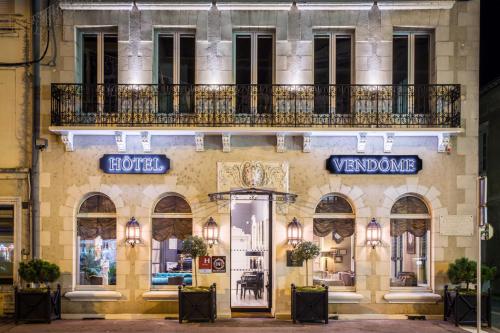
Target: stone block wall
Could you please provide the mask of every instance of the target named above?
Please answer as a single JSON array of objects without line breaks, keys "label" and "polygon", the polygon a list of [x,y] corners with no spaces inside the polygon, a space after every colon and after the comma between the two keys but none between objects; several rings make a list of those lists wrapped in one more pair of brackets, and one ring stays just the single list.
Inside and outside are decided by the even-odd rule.
[{"label": "stone block wall", "polygon": [[[431,287],[438,293],[447,281],[445,273],[449,262],[460,256],[476,257],[474,237],[442,236],[439,231],[439,216],[476,214],[477,136],[478,108],[478,53],[479,1],[455,2],[452,9],[403,10],[360,10],[338,11],[289,9],[285,10],[221,10],[217,9],[185,11],[174,10],[140,11],[119,10],[103,12],[97,10],[79,11],[65,10],[57,34],[58,42],[57,67],[43,70],[42,109],[43,134],[49,138],[49,147],[41,156],[44,184],[41,189],[42,211],[41,252],[43,258],[56,262],[61,266],[64,292],[75,289],[75,213],[84,195],[90,192],[103,192],[114,201],[118,211],[118,242],[123,241],[125,223],[133,215],[141,222],[144,245],[131,249],[122,245],[118,246],[117,279],[116,290],[122,294],[122,300],[115,302],[63,302],[66,313],[176,313],[176,302],[147,302],[141,296],[150,289],[150,226],[152,206],[163,193],[176,192],[186,197],[194,212],[194,234],[200,234],[202,224],[212,215],[221,227],[221,244],[213,248],[213,255],[229,255],[229,216],[218,211],[216,205],[208,202],[207,194],[217,191],[217,162],[254,160],[287,161],[290,166],[290,192],[298,194],[298,202],[285,212],[275,211],[273,243],[275,248],[274,291],[274,310],[277,315],[287,313],[290,303],[290,283],[305,279],[303,270],[285,267],[286,225],[296,215],[305,226],[305,239],[312,239],[312,216],[316,205],[323,195],[332,192],[342,193],[352,201],[356,215],[356,292],[363,296],[362,305],[332,305],[332,309],[345,313],[439,313],[440,306],[423,304],[397,305],[387,304],[383,297],[389,290],[389,214],[392,203],[404,193],[420,194],[432,209]],[[275,33],[275,83],[313,83],[312,60],[312,35],[315,27],[354,29],[355,51],[355,84],[392,83],[392,35],[395,30],[416,27],[434,30],[435,44],[435,83],[462,84],[462,133],[452,140],[453,149],[450,154],[437,154],[437,139],[422,137],[395,138],[393,154],[417,154],[424,160],[424,168],[417,176],[333,176],[324,169],[325,159],[332,154],[354,154],[357,143],[351,138],[312,137],[312,153],[302,153],[300,138],[286,137],[286,153],[276,153],[274,137],[233,137],[231,153],[222,153],[220,141],[217,137],[206,137],[206,152],[195,152],[193,137],[153,137],[152,152],[165,154],[172,160],[172,170],[165,176],[127,175],[107,175],[98,170],[98,160],[103,154],[117,152],[113,137],[95,136],[76,136],[74,152],[65,152],[59,137],[50,133],[50,83],[75,83],[75,31],[79,26],[117,26],[119,42],[119,83],[151,83],[153,75],[152,60],[154,52],[153,33],[155,28],[196,28],[196,77],[198,83],[220,84],[233,82],[232,61],[232,31],[246,27],[264,27]],[[229,314],[229,274],[202,276],[202,283],[217,282],[220,314]],[[377,217],[383,226],[384,245],[374,251],[365,246],[365,228],[371,217]],[[383,154],[381,138],[369,138],[366,154]],[[128,137],[127,152],[141,153],[140,137]]]}]

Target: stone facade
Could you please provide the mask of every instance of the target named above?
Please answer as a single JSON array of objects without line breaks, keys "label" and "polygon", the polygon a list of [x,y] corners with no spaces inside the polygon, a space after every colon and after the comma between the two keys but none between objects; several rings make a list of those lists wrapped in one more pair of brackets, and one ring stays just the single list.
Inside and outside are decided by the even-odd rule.
[{"label": "stone facade", "polygon": [[[30,193],[29,180],[31,161],[31,121],[32,117],[31,90],[29,79],[31,72],[31,66],[0,66],[0,99],[2,103],[0,110],[0,139],[1,143],[0,166],[0,205],[14,206],[15,247],[14,252],[15,259],[14,270],[15,278],[18,263],[21,259],[21,250],[30,251],[30,212],[29,199]],[[31,33],[30,26],[25,23],[30,20],[30,2],[22,0],[2,7],[0,11],[5,26],[11,25],[19,29],[12,31],[4,30],[0,36],[0,41],[5,48],[0,54],[0,63],[14,63],[23,62],[31,59],[30,47],[31,43]],[[0,285],[0,315],[12,313],[14,309],[12,285]]]},{"label": "stone facade", "polygon": [[[451,8],[439,9],[383,9],[333,10],[291,8],[267,10],[209,7],[205,9],[181,10],[174,8],[159,10],[77,10],[68,6],[63,12],[61,24],[57,30],[57,67],[44,69],[42,76],[42,131],[49,140],[49,147],[41,156],[41,225],[40,246],[42,258],[58,263],[63,273],[61,279],[64,292],[75,290],[76,241],[75,214],[85,195],[94,192],[104,193],[112,199],[117,209],[117,282],[115,290],[120,293],[119,301],[109,302],[64,300],[63,312],[67,314],[176,314],[177,302],[146,301],[142,295],[150,290],[151,218],[153,206],[163,194],[174,192],[184,196],[193,210],[194,234],[200,235],[203,223],[212,215],[220,226],[221,242],[211,250],[213,255],[229,255],[230,216],[208,200],[207,194],[218,191],[217,163],[253,161],[289,163],[288,191],[298,195],[297,202],[282,210],[273,208],[273,282],[273,312],[278,316],[290,314],[290,283],[304,281],[304,269],[286,268],[286,225],[295,216],[304,224],[304,239],[312,239],[312,218],[317,204],[327,193],[340,193],[351,201],[356,217],[356,242],[355,251],[356,281],[355,292],[363,296],[360,304],[331,304],[330,312],[349,313],[412,313],[439,314],[442,304],[389,304],[383,297],[389,293],[390,255],[389,215],[392,204],[405,193],[417,194],[430,206],[432,218],[431,277],[430,288],[439,294],[447,282],[446,271],[449,262],[461,256],[474,258],[476,254],[474,237],[440,235],[439,218],[451,215],[476,215],[478,99],[479,0],[451,2]],[[74,152],[67,152],[59,137],[50,131],[50,83],[74,83],[76,79],[75,32],[79,26],[117,26],[119,45],[119,83],[151,83],[153,79],[153,31],[157,28],[191,27],[196,30],[196,82],[211,84],[233,83],[232,31],[244,27],[265,27],[275,33],[275,83],[312,84],[312,27],[347,28],[355,30],[355,82],[361,84],[377,84],[392,83],[392,34],[397,27],[425,28],[434,31],[435,82],[462,84],[462,126],[465,131],[452,138],[452,150],[449,154],[437,153],[437,138],[416,135],[395,138],[392,154],[419,155],[423,162],[423,170],[416,176],[391,176],[385,175],[345,176],[331,175],[325,168],[325,160],[332,154],[356,154],[356,137],[312,136],[310,153],[302,153],[302,138],[290,136],[285,137],[286,152],[277,153],[274,137],[231,135],[231,152],[223,152],[220,136],[205,136],[205,151],[197,153],[193,136],[160,136],[152,138],[151,153],[167,154],[173,164],[167,175],[105,175],[98,169],[98,160],[103,154],[117,152],[113,136],[74,136]],[[221,316],[230,316],[229,274],[201,275],[202,284],[216,281],[218,288],[218,311]],[[142,225],[143,245],[131,248],[124,245],[124,225],[134,215]],[[375,216],[383,226],[383,245],[373,250],[365,245],[365,226]],[[384,154],[382,137],[368,137],[366,154]],[[138,135],[127,137],[127,153],[140,153],[143,149]]]}]

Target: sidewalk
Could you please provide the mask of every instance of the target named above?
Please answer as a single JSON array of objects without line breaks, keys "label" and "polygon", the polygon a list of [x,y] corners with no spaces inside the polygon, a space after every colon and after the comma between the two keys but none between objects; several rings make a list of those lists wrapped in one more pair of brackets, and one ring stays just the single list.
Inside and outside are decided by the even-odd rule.
[{"label": "sidewalk", "polygon": [[319,324],[293,324],[289,321],[270,319],[232,319],[230,320],[219,320],[215,324],[203,323],[188,323],[180,324],[175,320],[63,320],[55,321],[51,324],[33,324],[15,325],[11,322],[0,324],[0,332],[19,333],[44,333],[49,332],[66,333],[70,332],[77,333],[104,332],[108,333],[129,332],[133,333],[140,332],[211,332],[215,333],[252,332],[266,333],[293,332],[334,332],[349,333],[353,332],[416,333],[467,332],[444,321],[396,320],[350,320],[330,321],[329,325]]}]

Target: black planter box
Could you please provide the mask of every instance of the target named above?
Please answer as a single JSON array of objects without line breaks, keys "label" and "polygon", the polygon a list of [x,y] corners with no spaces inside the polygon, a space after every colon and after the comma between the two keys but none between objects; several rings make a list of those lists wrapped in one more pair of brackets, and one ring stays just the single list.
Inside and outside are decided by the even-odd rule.
[{"label": "black planter box", "polygon": [[324,321],[325,324],[328,324],[328,287],[324,286],[325,290],[323,292],[319,292],[297,291],[296,287],[293,283],[291,286],[291,314],[293,323],[300,322],[311,322]]},{"label": "black planter box", "polygon": [[56,290],[52,292],[49,287],[46,292],[27,291],[19,290],[16,286],[15,291],[15,320],[16,324],[20,322],[42,322],[49,323],[53,320],[57,319],[61,319],[61,292],[60,285],[58,285]]},{"label": "black planter box", "polygon": [[[477,295],[470,295],[460,294],[458,289],[450,291],[447,286],[445,286],[444,295],[444,321],[452,321],[456,326],[461,325],[476,325],[476,315]],[[487,293],[483,293],[481,297],[481,325],[485,324],[489,327],[491,327],[491,293],[489,288]]]},{"label": "black planter box", "polygon": [[183,320],[190,321],[209,321],[213,323],[217,317],[216,304],[216,285],[215,283],[210,287],[209,292],[199,291],[183,291],[183,287],[179,286],[179,323],[183,323]]}]

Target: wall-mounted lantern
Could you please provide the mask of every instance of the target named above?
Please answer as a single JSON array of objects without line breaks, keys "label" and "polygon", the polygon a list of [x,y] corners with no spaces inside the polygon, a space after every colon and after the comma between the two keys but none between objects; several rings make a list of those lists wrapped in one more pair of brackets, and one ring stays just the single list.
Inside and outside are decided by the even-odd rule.
[{"label": "wall-mounted lantern", "polygon": [[367,245],[372,247],[373,249],[377,246],[381,244],[382,229],[380,224],[379,224],[375,218],[372,218],[372,219],[367,226],[366,231],[366,241]]},{"label": "wall-mounted lantern", "polygon": [[140,225],[137,220],[133,217],[127,222],[125,230],[125,239],[126,243],[133,247],[137,244],[141,243],[141,236]]},{"label": "wall-mounted lantern", "polygon": [[208,244],[210,248],[215,244],[218,244],[219,232],[219,228],[217,224],[214,219],[210,217],[203,227],[203,237]]},{"label": "wall-mounted lantern", "polygon": [[298,245],[303,239],[303,231],[302,226],[298,220],[294,217],[287,227],[287,236],[288,244],[292,245],[294,247]]}]

